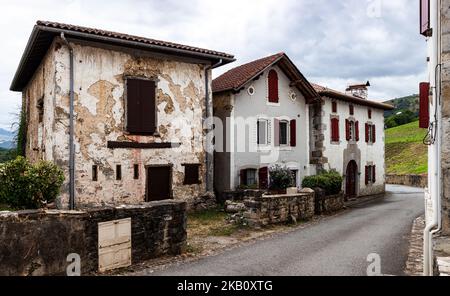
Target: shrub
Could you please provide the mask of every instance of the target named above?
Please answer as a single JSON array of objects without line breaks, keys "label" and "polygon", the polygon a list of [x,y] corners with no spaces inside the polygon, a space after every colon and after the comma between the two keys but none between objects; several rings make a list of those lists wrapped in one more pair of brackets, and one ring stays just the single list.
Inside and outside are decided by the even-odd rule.
[{"label": "shrub", "polygon": [[342,187],[343,178],[335,169],[330,171],[325,171],[315,176],[305,177],[302,183],[302,187],[307,188],[319,188],[324,189],[327,195],[331,195],[340,194]]},{"label": "shrub", "polygon": [[291,187],[295,186],[295,182],[294,177],[292,173],[288,168],[279,166],[280,165],[277,165],[270,168],[270,189],[273,190],[284,190],[290,187]]},{"label": "shrub", "polygon": [[58,167],[51,163],[42,161],[34,165],[30,164],[24,157],[20,156],[13,160],[0,165],[0,203],[6,204],[15,209],[38,209],[55,200],[59,193],[64,180],[64,174]]}]

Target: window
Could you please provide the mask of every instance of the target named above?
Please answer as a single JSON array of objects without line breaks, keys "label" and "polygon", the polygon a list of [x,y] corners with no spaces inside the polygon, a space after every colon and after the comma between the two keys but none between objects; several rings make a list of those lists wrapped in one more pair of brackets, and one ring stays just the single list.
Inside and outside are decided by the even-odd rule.
[{"label": "window", "polygon": [[156,131],[157,116],[155,99],[156,97],[156,82],[154,81],[139,79],[127,79],[126,82],[127,93],[126,104],[126,129],[130,134],[147,135],[153,135]]},{"label": "window", "polygon": [[337,113],[337,103],[338,102],[334,101],[332,103],[332,113]]},{"label": "window", "polygon": [[372,119],[372,110],[370,109],[368,109],[368,118],[371,119]]},{"label": "window", "polygon": [[255,93],[255,88],[252,86],[250,86],[247,91],[250,96],[253,96]]},{"label": "window", "polygon": [[92,181],[98,181],[98,167],[97,165],[93,165],[92,168]]},{"label": "window", "polygon": [[346,140],[349,141],[359,141],[359,123],[358,121],[348,120],[347,118],[346,123]]},{"label": "window", "polygon": [[372,165],[370,165],[365,167],[365,183],[366,185],[373,184],[376,182],[376,166]]},{"label": "window", "polygon": [[269,183],[268,179],[269,175],[269,171],[268,167],[264,167],[259,169],[259,188],[262,189],[268,189],[268,185]]},{"label": "window", "polygon": [[240,174],[241,182],[241,186],[253,186],[257,185],[257,170],[255,169],[243,169],[245,170],[241,170],[241,176]]},{"label": "window", "polygon": [[298,184],[297,183],[298,170],[290,170],[291,173],[294,181],[294,183],[290,185],[294,186],[292,187],[297,187]]},{"label": "window", "polygon": [[116,165],[116,180],[122,180],[122,166],[120,165]]},{"label": "window", "polygon": [[258,145],[268,145],[268,120],[263,119],[259,119],[257,123],[257,141]]},{"label": "window", "polygon": [[279,137],[280,135],[279,142],[280,146],[287,146],[288,144],[288,133],[289,133],[288,129],[289,123],[286,121],[280,121],[279,126]]},{"label": "window", "polygon": [[354,115],[354,106],[353,105],[349,105],[349,111],[350,115]]},{"label": "window", "polygon": [[36,108],[37,106],[38,116],[38,122],[41,123],[43,122],[44,110],[44,98],[42,98],[38,100],[37,104]]},{"label": "window", "polygon": [[140,165],[136,164],[134,166],[134,179],[137,180],[139,179],[140,172],[139,171],[139,166]]},{"label": "window", "polygon": [[332,142],[339,142],[340,140],[339,123],[339,119],[337,118],[332,118],[331,121],[331,138]]},{"label": "window", "polygon": [[189,185],[200,184],[199,171],[200,165],[198,164],[186,164],[184,165],[185,169],[185,174],[184,185]]},{"label": "window", "polygon": [[271,69],[268,75],[268,99],[270,103],[279,103],[278,84],[278,75],[276,71]]},{"label": "window", "polygon": [[376,127],[375,125],[370,123],[366,123],[366,143],[375,143],[376,141]]}]

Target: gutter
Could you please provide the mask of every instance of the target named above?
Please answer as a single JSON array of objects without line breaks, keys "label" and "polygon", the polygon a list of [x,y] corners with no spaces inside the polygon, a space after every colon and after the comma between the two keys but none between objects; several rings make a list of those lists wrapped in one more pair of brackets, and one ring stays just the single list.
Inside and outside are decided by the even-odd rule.
[{"label": "gutter", "polygon": [[65,37],[64,33],[61,33],[61,38],[68,48],[70,56],[70,92],[69,107],[70,111],[69,120],[69,209],[74,211],[75,207],[75,158],[74,135],[74,56],[72,47]]},{"label": "gutter", "polygon": [[435,30],[436,37],[434,46],[437,63],[433,67],[435,72],[434,101],[436,105],[435,118],[435,127],[437,130],[437,138],[433,148],[434,149],[433,153],[435,157],[434,171],[431,177],[435,176],[435,183],[430,182],[430,186],[434,186],[431,191],[431,196],[433,211],[433,219],[430,224],[426,225],[424,232],[424,276],[434,276],[434,263],[433,240],[433,236],[437,233],[441,231],[442,225],[441,201],[442,181],[442,174],[440,166],[441,162],[441,153],[442,133],[441,104],[440,100],[441,96],[441,76],[439,71],[441,62],[441,33],[440,16],[441,0],[431,1],[436,6],[434,11],[436,12],[435,19],[437,31]]},{"label": "gutter", "polygon": [[205,67],[205,106],[206,110],[205,114],[206,130],[206,143],[205,147],[206,155],[206,174],[205,178],[206,182],[206,192],[213,192],[214,190],[213,176],[214,170],[213,164],[214,162],[214,148],[212,144],[213,136],[211,133],[212,127],[213,122],[209,120],[213,118],[213,105],[212,101],[210,97],[209,76],[209,71],[223,64],[223,60],[221,58],[218,63]]}]

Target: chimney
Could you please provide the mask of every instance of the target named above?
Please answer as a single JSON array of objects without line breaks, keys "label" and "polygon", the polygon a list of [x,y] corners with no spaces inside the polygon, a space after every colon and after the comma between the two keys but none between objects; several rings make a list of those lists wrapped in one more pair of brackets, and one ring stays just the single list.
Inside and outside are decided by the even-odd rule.
[{"label": "chimney", "polygon": [[370,87],[371,86],[369,81],[366,82],[368,83],[362,84],[349,85],[347,89],[346,90],[346,94],[355,96],[356,97],[364,99],[368,99],[368,87]]}]

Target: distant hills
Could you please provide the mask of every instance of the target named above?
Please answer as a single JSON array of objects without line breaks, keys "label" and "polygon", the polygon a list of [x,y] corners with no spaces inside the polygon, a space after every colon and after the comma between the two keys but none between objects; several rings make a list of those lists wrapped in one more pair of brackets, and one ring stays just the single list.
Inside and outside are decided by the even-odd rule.
[{"label": "distant hills", "polygon": [[419,95],[415,94],[409,96],[398,98],[384,102],[393,106],[396,108],[393,110],[389,110],[385,111],[385,127],[390,128],[410,123],[418,120],[419,110]]},{"label": "distant hills", "polygon": [[0,128],[0,148],[11,149],[15,147],[14,138],[14,133],[10,131],[3,129]]}]

